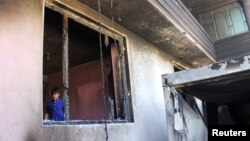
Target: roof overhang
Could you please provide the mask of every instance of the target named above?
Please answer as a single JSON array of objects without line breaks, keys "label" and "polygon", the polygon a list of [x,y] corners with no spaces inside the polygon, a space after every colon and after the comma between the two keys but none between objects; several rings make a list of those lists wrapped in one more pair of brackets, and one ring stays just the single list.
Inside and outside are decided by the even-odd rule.
[{"label": "roof overhang", "polygon": [[[148,0],[143,1],[141,0],[124,0],[114,1],[112,9],[110,0],[102,0],[101,3],[101,22],[104,27],[110,28],[115,31],[119,31],[125,27],[125,28],[138,35],[144,39],[158,47],[170,55],[171,61],[180,63],[187,68],[203,66],[215,62],[213,44],[211,40],[204,30],[198,23],[192,15],[180,1],[168,1],[158,0],[154,1]],[[54,4],[66,9],[71,12],[87,18],[87,19],[98,23],[98,7],[97,2],[93,2],[92,0],[46,0],[47,3]],[[111,19],[114,19],[114,23]]]},{"label": "roof overhang", "polygon": [[233,102],[246,101],[250,99],[250,86],[249,88],[250,80],[250,56],[244,56],[244,57],[217,63],[195,69],[185,70],[187,71],[182,71],[170,74],[166,74],[162,76],[163,80],[163,83],[165,86],[174,87],[179,90],[183,93],[197,97],[205,101],[210,102],[220,103]]}]

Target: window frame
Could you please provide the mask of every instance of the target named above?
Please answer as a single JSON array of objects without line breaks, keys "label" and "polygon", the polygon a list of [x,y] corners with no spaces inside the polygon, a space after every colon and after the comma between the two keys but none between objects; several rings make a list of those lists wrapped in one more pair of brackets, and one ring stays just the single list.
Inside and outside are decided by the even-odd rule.
[{"label": "window frame", "polygon": [[[109,26],[103,25],[101,22],[101,30],[99,30],[99,23],[85,17],[80,13],[75,13],[63,7],[48,1],[47,2],[46,0],[44,9],[46,8],[45,7],[50,9],[61,14],[64,20],[63,21],[63,57],[63,80],[64,88],[63,92],[65,104],[65,120],[63,121],[43,121],[43,125],[68,125],[91,124],[98,124],[107,122],[108,123],[124,123],[133,122],[133,115],[131,95],[130,88],[129,69],[126,44],[127,45],[126,41],[127,37]],[[122,80],[121,79],[122,87],[122,94],[125,99],[125,100],[120,102],[124,102],[124,109],[123,114],[125,114],[125,118],[123,119],[113,119],[107,120],[109,119],[97,120],[70,120],[69,113],[69,99],[68,95],[69,83],[69,78],[68,55],[68,24],[69,18],[72,19],[82,25],[87,27],[106,36],[113,38],[113,39],[118,41],[118,47],[120,59],[121,67],[120,72],[121,70]],[[115,27],[114,23],[112,26]]]},{"label": "window frame", "polygon": [[[222,5],[219,7],[214,7],[216,8],[206,10],[195,14],[197,16],[195,16],[204,29],[206,29],[205,26],[209,26],[212,28],[210,32],[214,35],[212,37],[209,33],[209,36],[215,41],[216,41],[231,37],[248,32],[249,32],[248,24],[246,18],[246,16],[244,12],[244,8],[240,3],[236,2],[232,2],[227,4]],[[234,8],[239,8],[243,23],[241,24],[244,24],[245,31],[239,33],[235,31],[235,26],[233,22],[232,16],[230,12],[231,8],[232,10]],[[225,15],[226,25],[225,29],[226,27],[228,34],[225,36],[227,37],[220,37],[217,25],[216,24],[215,18],[216,14],[214,12],[216,11],[222,11],[217,13],[217,14],[221,13]],[[205,22],[207,20],[203,19],[204,15],[205,14],[209,14],[210,18],[211,21],[209,23]],[[207,29],[206,32],[208,33]],[[224,12],[224,13],[222,12],[223,10]]]}]

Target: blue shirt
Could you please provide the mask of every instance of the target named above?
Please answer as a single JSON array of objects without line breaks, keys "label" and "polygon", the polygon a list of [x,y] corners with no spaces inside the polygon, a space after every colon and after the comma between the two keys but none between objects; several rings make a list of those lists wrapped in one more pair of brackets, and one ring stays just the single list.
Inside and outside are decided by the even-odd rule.
[{"label": "blue shirt", "polygon": [[63,121],[64,119],[64,103],[62,99],[58,99],[56,100],[51,100],[48,104],[46,112],[47,113],[49,114],[49,119],[52,120],[59,121]]}]

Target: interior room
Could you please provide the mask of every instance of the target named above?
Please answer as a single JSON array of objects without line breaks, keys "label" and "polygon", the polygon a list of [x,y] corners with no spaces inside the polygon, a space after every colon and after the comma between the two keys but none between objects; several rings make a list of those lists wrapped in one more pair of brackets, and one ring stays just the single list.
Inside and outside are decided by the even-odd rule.
[{"label": "interior room", "polygon": [[[121,74],[119,70],[121,67],[119,61],[119,53],[118,42],[112,38],[105,35],[101,34],[101,46],[99,43],[99,38],[100,32],[94,30],[71,19],[68,19],[68,50],[69,88],[68,92],[69,98],[69,115],[71,120],[99,120],[104,119],[104,106],[106,110],[107,119],[123,119],[122,114],[122,105],[120,93],[121,88],[120,86]],[[44,35],[44,47],[43,51],[44,55],[43,62],[43,107],[45,112],[47,104],[50,100],[50,89],[55,86],[60,87],[62,92],[64,88],[63,81],[63,74],[62,70],[63,66],[63,16],[60,14],[46,7],[45,12]],[[102,70],[104,74],[106,105],[104,105],[104,101],[102,95]],[[103,70],[101,69],[100,52],[100,48],[102,49],[103,57]],[[61,93],[60,98],[63,98],[63,93]]]}]

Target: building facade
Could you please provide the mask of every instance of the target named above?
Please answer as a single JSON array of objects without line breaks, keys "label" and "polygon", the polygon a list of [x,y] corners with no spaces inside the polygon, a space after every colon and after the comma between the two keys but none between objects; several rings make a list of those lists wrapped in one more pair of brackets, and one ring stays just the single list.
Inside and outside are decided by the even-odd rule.
[{"label": "building facade", "polygon": [[[181,1],[132,1],[123,0],[118,3],[114,3],[105,0],[100,2],[102,8],[98,8],[98,2],[79,0],[27,0],[23,1],[15,0],[2,0],[0,4],[0,44],[0,88],[2,92],[0,96],[2,100],[0,108],[2,115],[0,119],[0,140],[17,141],[29,140],[46,141],[94,141],[105,140],[108,134],[108,140],[135,141],[141,140],[146,141],[162,141],[171,140],[173,126],[167,118],[166,101],[170,100],[164,95],[161,75],[174,72],[174,68],[183,69],[195,68],[216,62],[216,50],[213,46],[221,43],[212,41],[212,39],[195,19]],[[66,122],[56,123],[44,121],[44,108],[49,99],[48,89],[55,84],[63,88],[64,98],[69,101],[67,110],[69,118]],[[94,47],[87,50],[88,54],[77,54],[85,52],[80,48],[89,46]],[[88,56],[85,63],[76,61],[83,56]],[[98,46],[105,55],[99,60]],[[54,56],[61,59],[51,64],[45,61],[52,61]],[[92,98],[93,94],[101,94],[96,98]],[[244,6],[249,7],[249,3],[247,0]],[[100,96],[103,91],[105,100]],[[206,135],[205,129],[200,136]],[[99,40],[100,36],[102,44],[100,48]],[[120,57],[120,61],[115,60],[115,57]],[[105,132],[105,122],[108,128]],[[69,53],[64,53],[67,48]],[[68,67],[65,62],[69,61]],[[93,106],[84,105],[87,103]],[[104,91],[102,86],[106,87]]]}]

